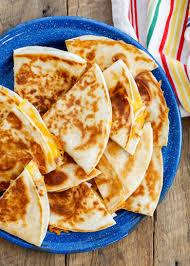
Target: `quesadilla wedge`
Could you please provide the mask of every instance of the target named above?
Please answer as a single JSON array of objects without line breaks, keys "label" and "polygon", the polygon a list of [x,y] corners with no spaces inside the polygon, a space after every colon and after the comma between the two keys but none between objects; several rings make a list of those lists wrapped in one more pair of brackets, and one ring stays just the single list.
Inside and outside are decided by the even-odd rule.
[{"label": "quesadilla wedge", "polygon": [[36,187],[39,197],[42,208],[43,212],[44,210],[45,215],[42,215],[42,240],[45,237],[48,227],[50,215],[50,211],[49,202],[47,194],[47,189],[44,181],[44,177],[42,176],[36,163],[32,160],[25,168],[30,174]]},{"label": "quesadilla wedge", "polygon": [[87,174],[90,174],[97,164],[101,157],[106,147],[109,137],[112,118],[112,113],[111,104],[107,87],[102,73],[99,67],[96,64],[91,67],[73,87],[55,103],[52,107],[43,117],[46,124],[51,133],[57,137],[63,148]]},{"label": "quesadilla wedge", "polygon": [[161,87],[161,83],[157,81],[151,72],[144,72],[140,74],[135,78],[142,99],[146,106],[146,121],[152,122],[151,123],[153,129],[154,145],[157,146],[166,146],[168,141],[169,123],[168,114],[169,110],[166,103]]},{"label": "quesadilla wedge", "polygon": [[34,46],[29,46],[22,48],[16,49],[14,52],[14,72],[15,90],[21,97],[26,99],[30,101],[38,110],[42,114],[44,114],[58,98],[62,94],[69,90],[83,73],[86,68],[86,61],[78,56],[71,53],[67,52],[57,49],[48,47]]},{"label": "quesadilla wedge", "polygon": [[114,169],[107,159],[105,155],[103,155],[97,166],[100,170],[101,174],[94,178],[95,183],[98,190],[104,201],[107,208],[110,213],[114,213],[114,211],[118,209],[118,205],[119,207],[124,202],[126,198],[126,194],[123,185]]},{"label": "quesadilla wedge", "polygon": [[[114,142],[110,140],[104,153],[106,158],[114,172],[111,172],[103,160],[100,162],[104,165],[100,169],[104,176],[101,175],[95,178],[95,181],[100,192],[103,198],[107,207],[111,211],[115,211],[120,208],[121,202],[125,197],[126,201],[131,195],[138,187],[141,183],[145,175],[145,173],[149,165],[151,159],[153,148],[153,134],[150,122],[145,124],[143,128],[141,137],[136,149],[134,155],[131,155]],[[116,183],[118,188],[119,186],[118,193],[115,189]]]},{"label": "quesadilla wedge", "polygon": [[63,191],[78,185],[81,183],[92,179],[100,174],[100,170],[94,169],[88,176],[83,169],[72,160],[72,158],[65,153],[63,163],[59,166],[53,171],[49,173],[44,176],[47,190],[49,192],[54,192]]},{"label": "quesadilla wedge", "polygon": [[14,106],[7,116],[3,121],[0,126],[0,152],[1,156],[0,167],[0,192],[6,189],[10,182],[10,180],[14,179],[22,172],[24,168],[27,164],[33,158],[37,163],[41,172],[44,173],[48,173],[56,168],[56,158],[52,156],[50,148],[43,135],[30,121],[21,111],[18,106]]},{"label": "quesadilla wedge", "polygon": [[157,65],[154,61],[150,56],[140,49],[130,44],[128,44],[122,41],[117,40],[113,40],[102,36],[95,36],[88,35],[70,39],[65,41],[68,51],[76,54],[80,56],[92,64],[97,63],[100,67],[102,71],[109,67],[115,62],[121,58],[125,63],[134,77],[143,71],[151,71],[157,67]]},{"label": "quesadilla wedge", "polygon": [[15,105],[27,118],[32,124],[40,133],[46,142],[49,147],[49,156],[53,164],[54,163],[55,164],[59,157],[60,156],[57,144],[54,139],[53,135],[49,132],[45,124],[37,110],[33,105],[26,100],[24,100],[16,93],[3,86],[0,86],[0,108],[1,106],[0,113],[0,124],[6,117]]},{"label": "quesadilla wedge", "polygon": [[7,88],[0,85],[0,124],[6,117],[14,105],[19,105],[20,102],[22,102],[22,98],[18,95],[12,91]]},{"label": "quesadilla wedge", "polygon": [[84,182],[78,186],[70,189],[63,192],[58,192],[48,193],[48,195],[50,206],[50,221],[49,225],[54,228],[57,228],[61,230],[71,231],[78,232],[92,232],[104,229],[111,226],[115,224],[115,222],[110,214],[109,214],[101,200],[98,196],[93,190],[90,185]]},{"label": "quesadilla wedge", "polygon": [[111,129],[110,138],[127,151],[132,154],[134,154],[137,145],[140,138],[140,133],[144,124],[145,119],[144,109],[145,111],[145,106],[141,99],[137,86],[133,78],[126,65],[122,60],[118,60],[103,72],[110,95],[110,97],[112,104],[112,125]]},{"label": "quesadilla wedge", "polygon": [[[42,199],[40,198],[39,193],[36,188],[36,185],[33,180],[33,177],[30,172],[26,169],[18,176],[18,178],[11,182],[10,186],[4,193],[0,199],[0,229],[1,229],[26,241],[37,246],[40,246],[45,236],[47,229],[47,221],[49,220],[49,216],[48,207],[44,207],[42,203]],[[47,193],[44,188],[44,193],[46,193],[46,199],[47,197]],[[43,224],[46,220],[46,225]],[[46,204],[48,205],[47,199]]]},{"label": "quesadilla wedge", "polygon": [[151,161],[144,178],[142,182],[138,188],[136,190],[121,206],[121,208],[130,211],[152,216],[157,206],[159,199],[163,183],[163,162],[161,148],[159,147],[154,147],[154,148]]}]

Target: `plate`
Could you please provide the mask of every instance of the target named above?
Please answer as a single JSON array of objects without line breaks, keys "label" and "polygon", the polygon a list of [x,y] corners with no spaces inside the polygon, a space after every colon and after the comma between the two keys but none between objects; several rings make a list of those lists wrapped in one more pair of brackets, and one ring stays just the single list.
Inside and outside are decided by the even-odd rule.
[{"label": "plate", "polygon": [[[64,40],[82,35],[100,35],[111,38],[122,40],[128,43],[132,44],[148,53],[139,43],[126,34],[113,27],[97,21],[79,17],[49,17],[32,20],[19,25],[0,36],[0,84],[13,89],[13,50],[17,48],[32,45],[41,45],[53,47],[66,50]],[[48,231],[41,247],[36,247],[26,242],[3,231],[0,231],[0,237],[1,237],[17,245],[27,248],[39,250],[54,253],[61,253],[65,254],[77,252],[85,252],[104,247],[125,237],[137,226],[144,216],[142,215],[124,211],[118,211],[116,219],[117,224],[107,229],[92,233],[63,233],[59,236]],[[167,104],[170,110],[169,115],[170,125],[168,146],[163,148],[164,168],[164,181],[160,201],[164,198],[172,184],[177,170],[180,158],[181,150],[182,137],[181,118],[176,99],[171,86],[162,68],[160,67],[152,72],[157,80],[162,80],[162,86]]]}]

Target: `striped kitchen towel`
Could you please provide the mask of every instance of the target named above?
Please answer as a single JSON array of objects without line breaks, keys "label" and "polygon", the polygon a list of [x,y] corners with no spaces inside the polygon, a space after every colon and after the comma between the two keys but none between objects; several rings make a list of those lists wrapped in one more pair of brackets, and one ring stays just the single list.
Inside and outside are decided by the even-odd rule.
[{"label": "striped kitchen towel", "polygon": [[170,81],[180,103],[183,108],[181,108],[182,112],[182,116],[190,115],[190,58],[188,59],[190,52],[190,0],[116,0],[112,0],[112,5],[113,21],[115,26],[126,32],[134,38],[141,42],[159,62],[165,71]]}]

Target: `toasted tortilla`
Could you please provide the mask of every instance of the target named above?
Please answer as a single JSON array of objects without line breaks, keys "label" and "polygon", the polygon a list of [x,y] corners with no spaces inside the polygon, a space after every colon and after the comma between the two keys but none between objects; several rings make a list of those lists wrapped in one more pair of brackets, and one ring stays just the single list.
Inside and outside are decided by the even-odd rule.
[{"label": "toasted tortilla", "polygon": [[152,216],[157,206],[162,188],[163,182],[163,162],[161,148],[159,147],[154,147],[154,148],[151,161],[147,170],[144,178],[142,182],[135,192],[122,204],[121,208],[130,211]]},{"label": "toasted tortilla", "polygon": [[7,88],[0,85],[0,125],[2,122],[6,117],[14,105],[19,105],[20,102],[22,102],[22,98],[18,95],[12,91]]},{"label": "toasted tortilla", "polygon": [[136,82],[138,86],[139,91],[141,95],[142,99],[146,106],[146,121],[152,122],[151,123],[153,129],[154,145],[157,146],[166,146],[168,141],[169,126],[169,122],[168,115],[169,110],[166,103],[161,87],[161,83],[157,81],[151,72],[143,72],[136,77]]},{"label": "toasted tortilla", "polygon": [[16,93],[3,86],[0,86],[0,108],[1,106],[0,115],[0,125],[2,122],[11,111],[14,106],[16,106],[27,118],[32,124],[39,132],[49,147],[49,160],[52,162],[50,163],[55,165],[58,160],[60,156],[59,150],[58,149],[58,145],[55,141],[53,136],[48,130],[45,124],[37,110],[33,105],[26,100],[24,100]]},{"label": "toasted tortilla", "polygon": [[110,66],[115,62],[121,58],[125,63],[134,77],[140,73],[144,71],[151,71],[156,68],[157,68],[157,64],[155,62],[150,56],[140,49],[130,44],[128,44],[122,41],[117,40],[113,40],[102,36],[95,36],[88,35],[70,39],[65,41],[68,51],[76,54],[80,56],[92,64],[97,63],[103,71]]},{"label": "toasted tortilla", "polygon": [[93,190],[87,183],[83,183],[78,186],[70,189],[63,192],[58,192],[48,193],[48,195],[50,206],[50,227],[57,228],[62,230],[78,232],[92,232],[104,229],[111,226],[115,224],[115,222],[110,214],[109,214],[101,200],[98,196]]},{"label": "toasted tortilla", "polygon": [[52,107],[43,117],[46,124],[51,133],[57,137],[63,148],[87,174],[90,174],[93,169],[95,168],[105,149],[109,138],[112,118],[112,113],[111,104],[107,87],[102,73],[99,67],[96,64],[91,67],[73,87],[55,103]]},{"label": "toasted tortilla", "polygon": [[29,162],[33,158],[37,163],[41,172],[43,173],[47,173],[55,169],[56,169],[56,158],[52,155],[51,150],[48,144],[39,129],[35,127],[20,109],[15,105],[3,121],[0,126],[0,152],[1,156],[0,167],[0,191],[4,191],[8,187],[10,180],[14,179],[22,172],[24,168]]},{"label": "toasted tortilla", "polygon": [[42,239],[44,239],[48,228],[50,216],[50,211],[49,202],[47,194],[47,189],[44,181],[44,177],[42,176],[36,163],[32,160],[25,168],[30,174],[36,187],[37,192],[39,196],[39,197],[43,212],[46,215],[42,215]]},{"label": "toasted tortilla", "polygon": [[65,153],[63,163],[59,166],[53,171],[49,173],[44,176],[47,190],[49,192],[56,192],[63,191],[78,185],[85,181],[88,181],[92,179],[100,174],[100,170],[94,169],[88,176],[83,169],[72,160],[72,158]]},{"label": "toasted tortilla", "polygon": [[[114,142],[110,140],[104,154],[106,158],[109,163],[109,165],[104,161],[100,161],[102,165],[99,170],[104,174],[95,178],[95,181],[108,209],[113,212],[120,208],[121,202],[123,199],[127,200],[138,187],[141,183],[144,177],[150,162],[153,150],[153,134],[150,122],[145,124],[143,128],[141,137],[136,149],[134,155],[131,155]],[[114,170],[109,171],[110,168]]]},{"label": "toasted tortilla", "polygon": [[[35,184],[33,180],[33,177],[29,171],[25,169],[16,180],[12,181],[8,189],[4,193],[0,199],[0,229],[1,229],[26,241],[37,246],[41,245],[46,233],[47,229],[47,222],[49,219],[48,207],[43,205]],[[47,193],[44,188],[45,197],[47,198]],[[44,221],[47,221],[45,226]],[[46,206],[48,203],[46,200]]]},{"label": "toasted tortilla", "polygon": [[126,199],[125,192],[124,188],[115,170],[104,155],[103,155],[97,166],[100,170],[101,174],[94,178],[95,183],[98,190],[104,201],[107,208],[110,213],[114,213],[114,211],[118,209],[118,205],[119,207],[125,200]]},{"label": "toasted tortilla", "polygon": [[126,65],[122,60],[118,60],[118,61],[114,63],[108,68],[103,72],[110,95],[110,97],[112,104],[112,125],[111,129],[110,138],[127,151],[132,154],[134,154],[137,145],[140,138],[140,133],[145,121],[144,117],[144,113],[145,107],[142,101],[136,84],[133,78]]},{"label": "toasted tortilla", "polygon": [[42,114],[44,114],[58,98],[62,94],[69,90],[75,83],[85,70],[86,66],[86,61],[78,56],[71,53],[67,52],[57,49],[48,47],[36,46],[30,46],[22,48],[16,49],[14,52],[14,74],[15,90],[21,97],[26,99],[30,101],[38,110]]}]

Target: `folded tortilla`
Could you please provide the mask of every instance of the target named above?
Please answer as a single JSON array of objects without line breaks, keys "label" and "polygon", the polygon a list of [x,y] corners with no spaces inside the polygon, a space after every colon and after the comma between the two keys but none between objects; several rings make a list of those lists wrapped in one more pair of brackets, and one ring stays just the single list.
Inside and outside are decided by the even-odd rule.
[{"label": "folded tortilla", "polygon": [[85,181],[88,181],[92,179],[100,174],[100,170],[94,169],[88,176],[83,169],[72,160],[72,158],[65,153],[64,155],[64,159],[60,166],[57,166],[56,170],[53,171],[49,173],[44,176],[45,180],[46,187],[48,192],[56,192],[63,191],[78,185]]},{"label": "folded tortilla", "polygon": [[56,169],[57,157],[55,154],[59,154],[58,153],[58,149],[55,143],[55,148],[57,152],[53,152],[42,132],[35,125],[35,123],[31,123],[30,119],[20,110],[19,106],[14,106],[11,110],[7,116],[3,121],[0,126],[0,152],[1,156],[0,167],[0,191],[4,191],[7,187],[12,179],[14,179],[22,172],[24,168],[29,162],[33,158],[37,163],[41,172],[43,173],[47,173],[55,169]]},{"label": "folded tortilla", "polygon": [[50,206],[50,227],[57,228],[65,231],[84,232],[92,232],[104,229],[111,226],[115,224],[115,222],[110,214],[109,214],[104,205],[99,197],[88,184],[84,182],[78,186],[70,189],[63,192],[58,192],[48,193],[48,195]]},{"label": "folded tortilla", "polygon": [[43,117],[46,124],[51,133],[57,137],[63,148],[87,174],[90,174],[93,169],[95,168],[105,149],[109,138],[112,118],[112,112],[110,99],[107,87],[102,73],[99,67],[96,64],[91,67],[73,87],[55,103],[52,107]]},{"label": "folded tortilla", "polygon": [[114,213],[118,208],[126,199],[126,195],[124,187],[117,174],[115,171],[114,167],[110,164],[105,155],[103,155],[97,166],[98,168],[101,172],[101,174],[94,178],[95,183],[97,189],[102,197],[107,208],[110,212],[110,213]]},{"label": "folded tortilla", "polygon": [[146,121],[152,122],[151,123],[153,129],[154,145],[157,146],[166,146],[168,141],[169,126],[169,122],[168,115],[169,110],[166,103],[161,87],[161,83],[157,81],[151,72],[143,72],[136,77],[136,82],[142,99],[146,106]]},{"label": "folded tortilla", "polygon": [[71,53],[67,52],[57,49],[48,47],[36,46],[29,46],[14,50],[14,72],[15,90],[21,97],[26,99],[30,101],[38,110],[41,114],[45,113],[58,98],[62,94],[69,90],[83,73],[86,67],[86,61],[78,56]]},{"label": "folded tortilla", "polygon": [[157,67],[157,65],[153,59],[146,53],[140,49],[130,44],[128,44],[122,41],[117,40],[113,40],[102,36],[97,36],[88,35],[70,39],[65,41],[68,51],[76,54],[80,56],[86,60],[91,64],[96,63],[99,65],[102,70],[104,70],[110,66],[115,62],[121,58],[125,63],[134,77],[143,71],[151,71]]},{"label": "folded tortilla", "polygon": [[113,212],[120,208],[122,201],[127,200],[138,187],[141,183],[144,177],[150,162],[153,150],[153,134],[150,122],[145,124],[143,128],[141,137],[134,154],[135,155],[131,155],[114,142],[110,140],[104,154],[106,161],[100,161],[100,168],[98,164],[98,166],[103,175],[99,175],[95,180],[97,186],[105,202],[106,206],[110,212]]},{"label": "folded tortilla", "polygon": [[22,102],[22,98],[18,95],[12,91],[8,89],[7,88],[0,85],[0,125],[2,122],[6,117],[12,108],[13,106],[18,105]]},{"label": "folded tortilla", "polygon": [[48,202],[47,193],[43,179],[39,172],[36,168],[37,166],[30,163],[29,166],[30,170],[26,168],[18,177],[18,178],[11,182],[10,186],[4,193],[0,199],[0,229],[5,231],[26,241],[37,246],[41,245],[44,238],[47,230],[47,226],[49,219],[49,206]]},{"label": "folded tortilla", "polygon": [[1,106],[0,115],[0,125],[2,122],[7,116],[11,111],[14,106],[16,106],[24,115],[30,122],[39,132],[49,147],[49,160],[51,160],[51,164],[56,164],[54,163],[58,161],[60,154],[58,148],[58,144],[56,143],[54,138],[53,136],[48,130],[45,124],[36,108],[30,103],[26,100],[24,100],[16,93],[5,87],[1,86],[0,87],[0,108]]},{"label": "folded tortilla", "polygon": [[161,148],[159,147],[154,147],[154,148],[151,161],[144,178],[142,182],[138,188],[136,190],[121,206],[121,208],[130,211],[152,216],[157,206],[162,188],[163,182],[163,162]]},{"label": "folded tortilla", "polygon": [[140,139],[140,133],[144,124],[145,120],[145,113],[144,115],[145,106],[141,99],[136,83],[128,69],[126,65],[122,60],[118,60],[118,61],[114,63],[108,68],[103,72],[110,95],[112,106],[112,125],[111,129],[110,138],[127,151],[132,154],[134,154],[137,145]]}]

